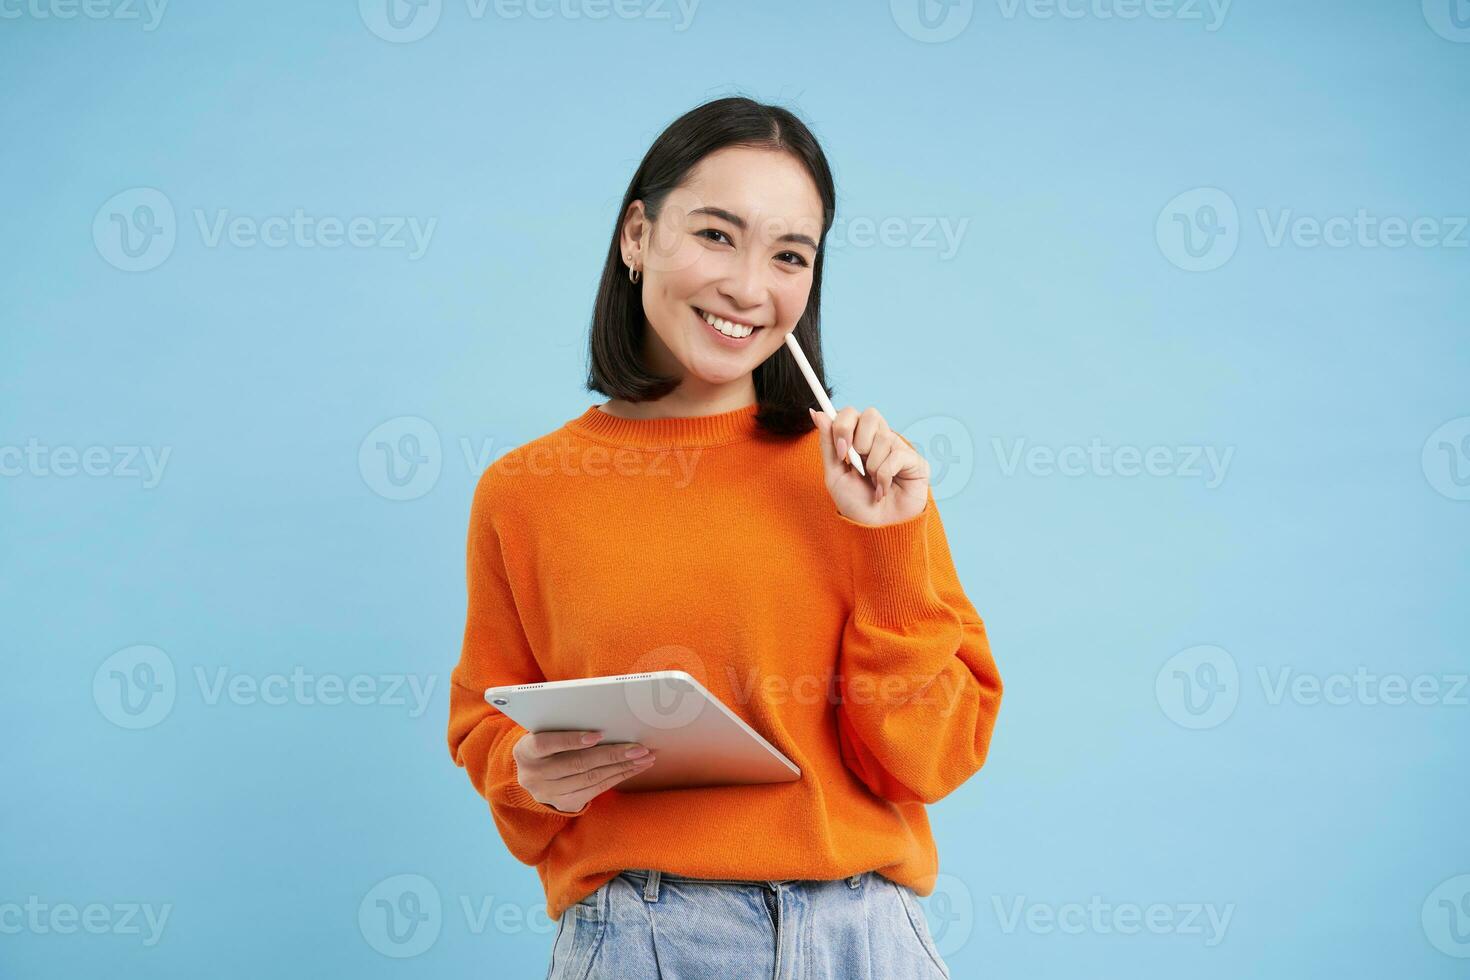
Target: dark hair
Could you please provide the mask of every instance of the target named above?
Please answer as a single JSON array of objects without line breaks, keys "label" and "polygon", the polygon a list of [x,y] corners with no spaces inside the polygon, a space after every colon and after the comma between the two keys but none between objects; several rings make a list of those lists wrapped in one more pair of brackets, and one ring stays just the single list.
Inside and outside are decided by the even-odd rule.
[{"label": "dark hair", "polygon": [[[705,156],[731,145],[786,151],[803,163],[815,182],[823,203],[823,226],[815,257],[809,301],[793,332],[819,380],[826,389],[820,338],[820,296],[826,237],[835,217],[835,187],[825,155],[808,127],[790,111],[743,97],[727,97],[704,103],[676,119],[655,140],[635,172],[619,207],[595,302],[590,332],[587,389],[634,403],[659,399],[677,387],[680,379],[651,372],[642,359],[645,322],[640,287],[630,282],[620,249],[621,230],[631,203],[641,199],[649,221],[656,221],[667,196]],[[757,422],[766,432],[794,436],[815,427],[806,409],[816,402],[789,350],[780,349],[753,370],[753,380],[758,402]]]}]

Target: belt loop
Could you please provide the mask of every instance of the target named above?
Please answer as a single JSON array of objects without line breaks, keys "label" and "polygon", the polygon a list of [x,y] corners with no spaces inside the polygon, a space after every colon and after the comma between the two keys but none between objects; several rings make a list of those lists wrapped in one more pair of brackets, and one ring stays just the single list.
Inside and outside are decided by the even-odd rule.
[{"label": "belt loop", "polygon": [[647,874],[647,879],[643,893],[643,897],[646,902],[658,902],[661,873],[658,869],[648,869]]},{"label": "belt loop", "polygon": [[862,873],[851,875],[847,880],[850,889],[856,889],[861,885]]}]

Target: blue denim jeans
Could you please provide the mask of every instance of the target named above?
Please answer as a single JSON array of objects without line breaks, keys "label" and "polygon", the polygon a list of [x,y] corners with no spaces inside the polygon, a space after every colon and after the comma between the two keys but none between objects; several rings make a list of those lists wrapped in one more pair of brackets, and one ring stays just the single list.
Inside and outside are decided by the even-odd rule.
[{"label": "blue denim jeans", "polygon": [[871,871],[832,881],[814,880],[750,881],[690,878],[656,870],[625,870],[579,902],[567,908],[558,921],[547,980],[946,980],[950,973],[933,942],[914,891]]}]

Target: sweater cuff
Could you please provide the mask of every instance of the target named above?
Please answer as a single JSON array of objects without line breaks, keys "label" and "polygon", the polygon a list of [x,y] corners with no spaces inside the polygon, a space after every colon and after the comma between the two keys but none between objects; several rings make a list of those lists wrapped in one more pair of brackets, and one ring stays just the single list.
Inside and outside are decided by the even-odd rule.
[{"label": "sweater cuff", "polygon": [[936,613],[948,615],[929,578],[928,524],[935,505],[931,487],[927,492],[925,507],[911,519],[887,525],[869,525],[854,521],[839,513],[838,517],[848,532],[854,594],[854,615],[859,620],[890,625],[902,625],[933,618]]},{"label": "sweater cuff", "polygon": [[504,754],[499,765],[492,765],[491,772],[501,771],[510,773],[510,779],[503,784],[496,795],[505,804],[538,813],[570,819],[585,813],[592,803],[590,799],[579,811],[564,811],[538,801],[520,784],[513,749],[516,742],[526,730],[514,725],[497,744],[495,751]]}]

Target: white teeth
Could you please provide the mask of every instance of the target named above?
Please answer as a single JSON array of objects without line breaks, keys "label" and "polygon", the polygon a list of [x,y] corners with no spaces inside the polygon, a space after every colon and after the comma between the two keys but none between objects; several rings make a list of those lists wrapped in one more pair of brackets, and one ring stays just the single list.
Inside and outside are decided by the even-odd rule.
[{"label": "white teeth", "polygon": [[753,332],[754,328],[735,324],[707,312],[701,311],[705,320],[722,333],[733,338],[738,339],[748,336]]}]

